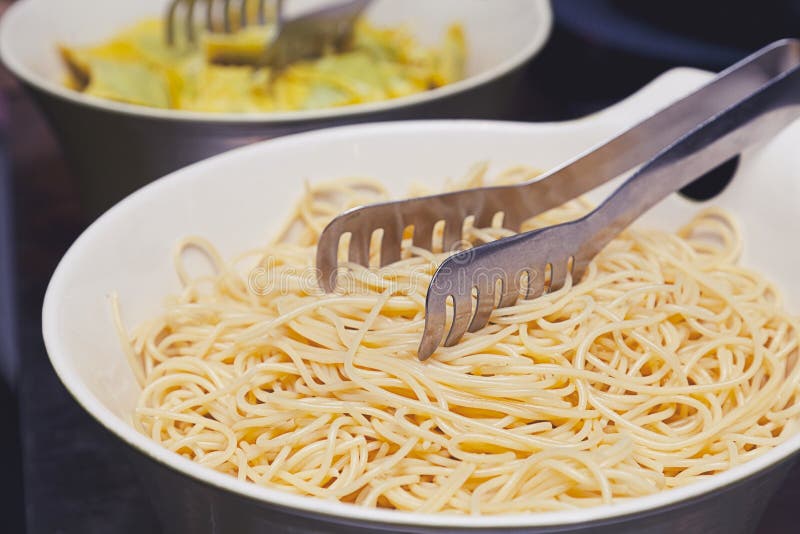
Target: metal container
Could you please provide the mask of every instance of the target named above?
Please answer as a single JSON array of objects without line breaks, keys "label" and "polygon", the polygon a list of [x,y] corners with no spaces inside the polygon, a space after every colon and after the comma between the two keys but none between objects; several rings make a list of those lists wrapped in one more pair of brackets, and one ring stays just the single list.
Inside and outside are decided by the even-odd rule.
[{"label": "metal container", "polygon": [[[290,212],[293,201],[301,194],[303,179],[320,180],[353,175],[380,178],[398,196],[417,180],[432,184],[463,174],[477,161],[490,161],[493,171],[521,163],[548,169],[627,127],[707,80],[710,73],[683,68],[668,72],[625,101],[585,119],[561,123],[527,124],[486,121],[412,121],[350,126],[294,135],[238,149],[173,173],[126,198],[91,225],[64,256],[50,283],[43,308],[43,332],[48,354],[59,377],[77,401],[121,442],[153,502],[167,532],[215,533],[310,532],[400,532],[431,533],[470,530],[499,533],[634,533],[731,534],[752,532],[772,493],[777,489],[800,448],[800,433],[754,459],[706,479],[656,494],[591,508],[554,512],[490,516],[412,513],[366,508],[291,494],[245,482],[199,465],[156,444],[130,426],[130,416],[139,392],[116,336],[106,295],[117,291],[125,324],[131,327],[156,313],[167,294],[180,290],[169,255],[176,240],[186,235],[201,235],[213,242],[225,258],[264,242]],[[769,142],[743,154],[732,182],[711,202],[732,212],[741,224],[745,248],[741,263],[765,274],[780,289],[789,311],[800,311],[800,250],[795,246],[799,199],[800,121]],[[674,230],[704,206],[673,195],[648,212],[638,224]]]},{"label": "metal container", "polygon": [[[433,527],[382,522],[371,522],[351,520],[345,517],[293,510],[242,497],[187,477],[126,447],[131,461],[145,486],[149,488],[160,521],[166,533],[212,534],[217,532],[242,534],[285,533],[326,534],[364,534],[385,532],[454,534],[467,529],[443,526]],[[675,504],[610,520],[591,521],[569,527],[558,525],[535,527],[480,527],[467,530],[479,534],[553,534],[557,533],[584,534],[733,534],[754,532],[770,498],[781,485],[794,460],[788,459],[766,469],[743,481],[723,487],[717,491]]]},{"label": "metal container", "polygon": [[[457,117],[502,118],[508,114],[515,85],[515,71],[541,49],[551,30],[551,13],[548,0],[508,0],[490,5],[482,0],[438,0],[434,3],[423,0],[377,1],[365,15],[379,25],[406,26],[420,42],[434,46],[442,37],[449,23],[462,22],[468,41],[467,77],[461,81],[434,90],[388,101],[323,110],[274,113],[203,113],[146,108],[90,97],[63,87],[66,72],[56,50],[59,43],[75,45],[97,43],[138,20],[162,15],[168,0],[70,0],[22,0],[13,4],[0,22],[0,55],[5,65],[29,88],[54,128],[79,179],[84,209],[94,217],[135,189],[168,172],[226,150],[268,138],[339,124],[392,119]],[[319,0],[292,0],[286,8],[299,11],[324,2]]]}]

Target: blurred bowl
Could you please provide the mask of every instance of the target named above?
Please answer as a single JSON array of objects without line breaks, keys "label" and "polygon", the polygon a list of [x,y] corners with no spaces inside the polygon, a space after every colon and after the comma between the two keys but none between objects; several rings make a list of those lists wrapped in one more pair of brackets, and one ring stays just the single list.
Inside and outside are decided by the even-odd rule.
[{"label": "blurred bowl", "polygon": [[[28,87],[51,122],[80,180],[84,207],[89,215],[96,215],[138,187],[172,170],[231,148],[290,133],[346,123],[393,119],[445,117],[493,118],[506,116],[515,84],[514,71],[537,53],[550,34],[551,14],[548,0],[507,0],[490,3],[484,0],[407,0],[401,1],[379,0],[367,10],[367,18],[380,25],[404,25],[422,44],[435,45],[443,36],[447,25],[457,21],[463,24],[467,38],[467,74],[464,80],[433,90],[387,101],[319,110],[273,113],[209,113],[147,108],[88,96],[64,87],[65,70],[56,48],[59,43],[78,45],[96,43],[140,19],[162,15],[168,0],[21,0],[14,3],[0,21],[0,59]],[[293,0],[287,3],[288,10],[301,12],[330,0]]]},{"label": "blurred bowl", "polygon": [[[202,466],[164,448],[137,432],[130,423],[139,389],[123,353],[112,322],[108,293],[118,291],[126,325],[138,324],[159,309],[166,295],[180,290],[170,259],[174,243],[185,235],[208,237],[226,258],[260,244],[288,216],[303,187],[303,179],[321,180],[347,176],[370,176],[381,179],[399,196],[414,182],[435,183],[464,174],[475,161],[489,160],[494,170],[521,163],[548,169],[645,117],[708,79],[709,73],[682,68],[663,75],[628,100],[582,120],[559,123],[529,124],[486,121],[419,121],[350,126],[295,135],[250,146],[200,162],[149,185],[119,203],[90,226],[65,255],[50,282],[43,307],[43,333],[49,356],[58,376],[81,405],[124,444],[168,532],[239,532],[453,532],[466,529],[482,532],[511,532],[704,534],[752,532],[771,494],[779,487],[800,445],[800,434],[744,464],[704,480],[652,495],[592,508],[556,512],[474,517],[454,514],[423,514],[366,508],[287,493],[251,484]],[[800,200],[800,125],[798,121],[770,142],[743,155],[734,180],[712,202],[731,211],[740,222],[745,246],[742,263],[766,274],[781,289],[789,310],[800,310],[800,249],[794,246]],[[703,206],[674,194],[645,215],[644,224],[673,230]]]}]

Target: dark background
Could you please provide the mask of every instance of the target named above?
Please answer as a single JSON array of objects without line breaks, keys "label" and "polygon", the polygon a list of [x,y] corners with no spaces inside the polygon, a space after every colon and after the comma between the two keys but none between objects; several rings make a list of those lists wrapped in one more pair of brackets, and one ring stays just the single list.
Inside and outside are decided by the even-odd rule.
[{"label": "dark background", "polygon": [[[82,216],[75,183],[45,122],[23,91],[3,72],[0,76],[0,416],[7,435],[0,437],[0,532],[62,533],[147,533],[159,531],[151,506],[128,465],[122,462],[115,441],[80,409],[61,385],[47,360],[40,333],[40,311],[46,284],[58,260],[88,222]],[[638,0],[553,0],[556,22],[552,37],[542,53],[526,66],[514,102],[510,120],[560,120],[580,116],[603,108],[636,90],[661,72],[679,64],[717,70],[777,38],[796,36],[800,30],[800,0],[741,2],[671,0],[667,2],[645,2]],[[758,534],[798,532],[795,509],[800,500],[800,468],[795,468],[763,517]],[[9,2],[0,0],[0,9]]]}]

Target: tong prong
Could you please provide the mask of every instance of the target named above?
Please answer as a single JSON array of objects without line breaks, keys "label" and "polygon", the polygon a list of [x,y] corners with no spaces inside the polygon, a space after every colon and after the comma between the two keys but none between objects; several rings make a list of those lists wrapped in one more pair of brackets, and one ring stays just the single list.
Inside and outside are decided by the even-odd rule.
[{"label": "tong prong", "polygon": [[461,244],[463,237],[463,229],[464,219],[453,217],[445,220],[444,230],[442,240],[442,251],[453,251],[457,246]]},{"label": "tong prong", "polygon": [[432,250],[433,236],[435,221],[430,220],[422,220],[420,221],[415,221],[413,225],[413,245],[420,248]]},{"label": "tong prong", "polygon": [[214,16],[214,0],[206,0],[206,19],[205,24],[206,30],[210,32],[214,30],[214,25],[215,21]]},{"label": "tong prong", "polygon": [[[239,27],[244,28],[248,26],[250,21],[249,10],[249,0],[240,0],[239,9]],[[260,5],[264,2],[259,2]]]},{"label": "tong prong", "polygon": [[471,294],[463,292],[454,292],[450,295],[453,300],[453,318],[450,330],[444,342],[444,346],[451,346],[457,343],[467,330],[473,316],[473,311]]},{"label": "tong prong", "polygon": [[[222,32],[231,33],[234,29],[233,19],[238,18],[238,28],[244,28],[251,23],[250,11],[251,0],[203,0],[205,4],[205,18],[204,25],[207,31],[213,32],[218,30],[217,15],[221,8]],[[183,17],[186,38],[189,43],[194,43],[197,38],[194,21],[195,6],[201,0],[171,0],[167,7],[165,16],[166,40],[169,45],[174,45],[176,41],[176,28],[179,23],[179,17]],[[266,0],[258,0],[256,7],[256,24],[264,26],[267,22]],[[274,0],[278,14],[276,24],[280,21],[281,0]]]},{"label": "tong prong", "polygon": [[[257,5],[257,17],[256,21],[258,25],[263,25],[267,22],[265,0],[260,0]],[[277,0],[278,4],[277,7],[278,17],[282,11],[280,3],[281,0]]]},{"label": "tong prong", "polygon": [[348,253],[348,262],[368,266],[370,258],[370,247],[372,234],[369,232],[351,232]]},{"label": "tong prong", "polygon": [[528,274],[528,286],[527,284],[525,299],[531,299],[540,296],[545,292],[545,266],[543,265],[537,268],[532,268],[527,270]]},{"label": "tong prong", "polygon": [[[168,6],[165,17],[166,21],[166,40],[169,46],[175,45],[175,30],[177,14],[179,6],[181,6],[185,0],[172,0]],[[194,4],[195,0],[187,0],[190,4]]]},{"label": "tong prong", "polygon": [[[494,220],[495,215],[500,212],[490,210],[481,210],[481,212],[473,217],[472,224],[473,228],[487,228],[491,226]],[[515,228],[508,228],[513,230]],[[505,220],[505,213],[504,218]]]},{"label": "tong prong", "polygon": [[230,33],[234,30],[232,29],[231,12],[230,8],[231,6],[231,0],[221,0],[223,8],[223,29],[225,33]]},{"label": "tong prong", "polygon": [[475,312],[468,328],[468,332],[474,332],[484,327],[488,322],[495,305],[495,290],[496,284],[495,280],[489,280],[488,277],[480,277],[477,287],[477,300]]},{"label": "tong prong", "polygon": [[502,286],[502,293],[497,306],[499,308],[507,307],[513,305],[520,297],[522,272],[519,272],[501,280]]},{"label": "tong prong", "polygon": [[444,336],[446,325],[446,301],[449,295],[443,294],[433,294],[429,292],[426,298],[426,313],[424,321],[424,331],[428,334],[422,338],[419,349],[419,353],[432,354],[438,347]]},{"label": "tong prong", "polygon": [[382,267],[398,261],[401,257],[401,249],[402,237],[405,229],[401,226],[393,225],[388,225],[383,227],[383,232],[381,237],[380,250],[380,264]]},{"label": "tong prong", "polygon": [[564,286],[568,273],[568,261],[565,259],[560,259],[557,261],[550,262],[550,275],[548,292],[556,291]]},{"label": "tong prong", "polygon": [[187,4],[185,21],[185,29],[186,39],[190,42],[194,42],[196,38],[195,32],[194,15],[195,8],[197,3],[196,0],[190,0]]}]

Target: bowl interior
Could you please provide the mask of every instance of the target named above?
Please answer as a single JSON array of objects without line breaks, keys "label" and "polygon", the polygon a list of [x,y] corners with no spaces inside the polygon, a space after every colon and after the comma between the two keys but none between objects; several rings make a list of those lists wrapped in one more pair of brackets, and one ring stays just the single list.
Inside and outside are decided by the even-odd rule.
[{"label": "bowl interior", "polygon": [[[474,162],[489,161],[494,172],[521,163],[548,169],[604,139],[705,80],[709,74],[685,69],[669,72],[629,100],[592,117],[567,123],[531,124],[474,121],[402,122],[339,128],[291,136],[250,146],[201,162],[147,186],[112,208],[80,237],[59,265],[47,293],[43,315],[45,339],[50,357],[62,380],[86,409],[125,440],[172,465],[263,498],[277,499],[274,492],[219,478],[210,470],[187,464],[136,433],[130,425],[130,416],[138,391],[119,344],[111,319],[109,293],[118,292],[124,322],[130,327],[156,312],[167,294],[180,288],[171,263],[171,248],[181,236],[198,235],[211,239],[226,257],[264,242],[288,214],[305,182],[357,175],[379,178],[400,196],[413,182],[439,183],[446,177],[460,177]],[[731,210],[741,224],[745,242],[743,263],[766,274],[782,291],[791,310],[800,311],[800,249],[792,245],[798,218],[796,206],[800,203],[800,153],[796,149],[800,136],[800,121],[768,143],[745,154],[733,183],[711,203]],[[691,202],[673,194],[637,224],[674,228],[707,204]],[[654,499],[674,499],[697,489],[688,486],[667,497],[658,494]],[[727,478],[729,472],[714,478],[727,481],[754,467],[746,465]],[[584,520],[599,511],[575,511]],[[772,451],[764,457],[777,459],[778,452]],[[206,268],[200,261],[191,268]]]},{"label": "bowl interior", "polygon": [[[530,56],[543,44],[550,28],[550,13],[547,0],[507,0],[490,3],[484,0],[439,0],[432,2],[425,0],[377,0],[367,11],[366,17],[378,25],[403,26],[417,39],[428,46],[440,43],[448,26],[457,21],[464,26],[467,37],[467,79],[502,73]],[[0,49],[5,63],[19,76],[35,85],[98,104],[98,99],[91,99],[61,87],[66,72],[57,50],[58,44],[83,45],[98,43],[142,18],[162,16],[170,0],[74,0],[67,2],[56,0],[22,0],[11,8],[0,25]],[[332,0],[295,0],[286,3],[289,16],[332,2]],[[442,94],[438,89],[423,94]],[[465,81],[450,85],[452,90]]]}]

